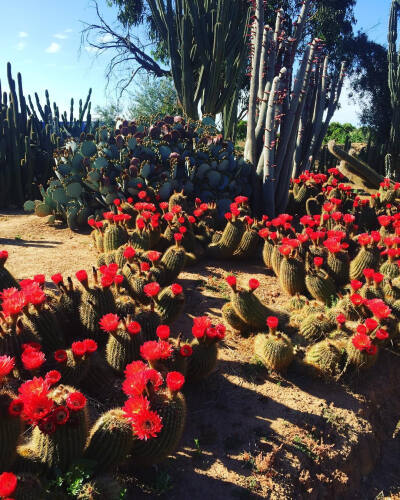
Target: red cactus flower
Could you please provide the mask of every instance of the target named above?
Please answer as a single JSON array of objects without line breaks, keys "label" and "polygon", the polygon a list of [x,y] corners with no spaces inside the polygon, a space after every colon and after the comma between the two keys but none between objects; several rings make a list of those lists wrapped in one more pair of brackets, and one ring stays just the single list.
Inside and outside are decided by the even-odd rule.
[{"label": "red cactus flower", "polygon": [[110,313],[105,315],[104,315],[99,322],[101,329],[107,332],[112,332],[116,330],[117,330],[120,319],[117,314],[114,314]]},{"label": "red cactus flower", "polygon": [[114,205],[118,207],[121,203],[121,200],[117,198],[113,200]]},{"label": "red cactus flower", "polygon": [[161,340],[165,340],[169,338],[170,333],[170,329],[169,326],[165,325],[159,325],[156,330],[156,334]]},{"label": "red cactus flower", "polygon": [[138,196],[139,199],[144,200],[147,196],[147,195],[146,191],[139,191]]},{"label": "red cactus flower", "polygon": [[22,364],[23,362],[24,369],[29,370],[37,370],[42,366],[46,359],[44,353],[35,350],[27,349],[22,353],[21,358]]},{"label": "red cactus flower", "polygon": [[13,369],[15,365],[15,359],[16,358],[5,355],[0,355],[0,383],[2,379],[2,378],[8,375]]},{"label": "red cactus flower", "polygon": [[289,256],[292,251],[292,247],[290,245],[284,244],[286,245],[281,245],[279,248],[280,253],[285,256]]},{"label": "red cactus flower", "polygon": [[235,287],[237,282],[236,277],[232,275],[230,275],[225,278],[227,283],[230,287]]},{"label": "red cactus flower", "polygon": [[8,412],[10,416],[19,416],[22,414],[24,406],[23,400],[20,398],[16,398],[11,401],[11,402],[8,409]]},{"label": "red cactus flower", "polygon": [[248,283],[249,287],[249,289],[253,291],[257,289],[260,285],[260,283],[257,279],[251,278]]},{"label": "red cactus flower", "polygon": [[120,285],[122,284],[124,280],[124,276],[119,274],[118,274],[114,276],[114,282],[116,285]]},{"label": "red cactus flower", "polygon": [[157,251],[149,251],[147,254],[148,259],[152,262],[155,262],[159,260],[161,256],[161,253]]},{"label": "red cactus flower", "polygon": [[365,246],[371,243],[372,239],[370,235],[367,233],[363,233],[358,236],[358,243],[363,246]]},{"label": "red cactus flower", "polygon": [[360,295],[355,293],[350,296],[350,299],[353,305],[357,307],[362,305],[365,303],[365,299]]},{"label": "red cactus flower", "polygon": [[315,266],[317,267],[321,267],[323,263],[323,261],[324,261],[322,257],[314,257],[313,261]]},{"label": "red cactus flower", "polygon": [[378,320],[386,319],[391,313],[392,312],[390,308],[380,299],[371,299],[366,302],[366,304],[369,309]]},{"label": "red cactus flower", "polygon": [[140,354],[142,358],[148,361],[155,361],[161,359],[166,359],[170,357],[172,353],[172,346],[167,342],[162,340],[158,341],[148,341],[143,344],[140,348]]},{"label": "red cactus flower", "polygon": [[168,209],[168,202],[161,202],[159,205],[161,209],[161,210],[166,211],[164,210]]},{"label": "red cactus flower", "polygon": [[142,410],[150,410],[150,403],[146,396],[141,395],[137,395],[128,398],[123,407],[124,416],[127,420],[132,422],[137,413]]},{"label": "red cactus flower", "polygon": [[54,358],[56,362],[61,363],[65,363],[67,360],[67,353],[65,350],[61,349],[54,352]]},{"label": "red cactus flower", "polygon": [[132,259],[136,254],[136,253],[135,249],[131,246],[127,246],[125,249],[123,254],[126,259]]},{"label": "red cactus flower", "polygon": [[371,318],[367,318],[365,321],[365,325],[368,330],[368,331],[372,331],[376,328],[378,327],[378,323],[375,319]]},{"label": "red cactus flower", "polygon": [[180,242],[182,239],[183,235],[180,233],[175,233],[174,236],[174,238],[176,242]]},{"label": "red cactus flower", "polygon": [[391,223],[393,219],[392,216],[386,215],[382,215],[377,217],[379,223],[382,227],[386,227]]},{"label": "red cactus flower", "polygon": [[140,265],[140,269],[142,272],[146,272],[150,270],[150,266],[149,263],[145,262],[141,262]]},{"label": "red cactus flower", "polygon": [[389,334],[385,329],[381,328],[377,330],[375,334],[377,339],[380,340],[386,340],[389,336]]},{"label": "red cactus flower", "polygon": [[373,276],[376,270],[369,268],[363,270],[363,273],[367,280],[372,280]]},{"label": "red cactus flower", "polygon": [[381,283],[383,281],[384,277],[384,275],[382,273],[376,272],[373,275],[373,281],[377,284]]},{"label": "red cactus flower", "polygon": [[4,250],[1,250],[0,253],[0,263],[3,264],[4,264],[7,259],[9,254],[8,255],[8,251]]},{"label": "red cactus flower", "polygon": [[104,274],[101,278],[101,284],[102,288],[109,288],[114,282],[114,276],[110,274]]},{"label": "red cactus flower", "polygon": [[132,335],[136,335],[140,333],[141,329],[141,326],[137,321],[133,321],[129,323],[126,328],[129,334]]},{"label": "red cactus flower", "polygon": [[135,416],[132,421],[132,429],[137,438],[141,440],[146,440],[153,437],[156,437],[163,427],[161,418],[156,412],[144,409],[138,412]]},{"label": "red cactus flower", "polygon": [[37,284],[42,285],[45,283],[45,275],[43,274],[37,274],[39,275],[35,275],[33,279]]},{"label": "red cactus flower", "polygon": [[71,346],[71,350],[74,356],[79,358],[85,355],[86,353],[86,346],[84,342],[82,341],[74,341]]},{"label": "red cactus flower", "polygon": [[153,297],[157,296],[160,290],[160,285],[156,282],[153,282],[146,284],[143,288],[145,294],[149,297]]},{"label": "red cactus flower", "polygon": [[363,283],[361,281],[357,280],[351,280],[350,284],[352,289],[352,290],[356,291],[360,289],[363,285]]},{"label": "red cactus flower", "polygon": [[82,283],[83,283],[87,282],[88,278],[87,272],[84,270],[79,270],[76,274],[76,278]]},{"label": "red cactus flower", "polygon": [[16,489],[18,480],[16,475],[11,472],[3,472],[0,476],[0,497],[8,497],[14,493]]},{"label": "red cactus flower", "polygon": [[345,323],[346,321],[346,316],[343,314],[341,313],[336,316],[336,321],[341,325]]},{"label": "red cactus flower", "polygon": [[359,324],[356,329],[356,330],[358,333],[366,335],[367,333],[367,327],[365,325]]},{"label": "red cactus flower", "polygon": [[193,318],[193,322],[192,333],[196,338],[200,338],[204,337],[206,331],[211,325],[212,324],[210,319],[206,316],[200,316],[202,317]]},{"label": "red cactus flower", "polygon": [[269,316],[266,321],[267,326],[271,329],[276,329],[278,326],[279,319],[275,316]]},{"label": "red cactus flower", "polygon": [[16,291],[13,295],[9,297],[5,300],[3,300],[2,307],[3,313],[7,316],[16,316],[21,313],[23,309],[27,304],[25,295],[23,291]]},{"label": "red cactus flower", "polygon": [[69,418],[70,413],[68,407],[64,406],[59,406],[54,409],[52,413],[52,418],[56,425],[65,425],[67,422]]},{"label": "red cactus flower", "polygon": [[171,285],[171,290],[174,295],[175,296],[180,295],[183,291],[183,290],[182,286],[176,283],[175,283]]},{"label": "red cactus flower", "polygon": [[229,221],[232,219],[232,213],[228,212],[224,214],[225,219]]},{"label": "red cactus flower", "polygon": [[188,357],[191,356],[193,351],[191,346],[188,344],[184,344],[186,345],[181,346],[180,351],[180,355],[184,357]]},{"label": "red cactus flower", "polygon": [[72,393],[67,397],[66,404],[69,410],[74,411],[78,411],[84,408],[86,404],[86,398],[82,393],[77,391]]},{"label": "red cactus flower", "polygon": [[354,335],[352,339],[352,343],[357,350],[361,351],[365,350],[371,346],[371,339],[364,333],[358,333]]},{"label": "red cactus flower", "polygon": [[174,214],[177,214],[181,212],[182,211],[182,207],[179,205],[174,205],[171,210]]},{"label": "red cactus flower", "polygon": [[49,385],[50,386],[54,385],[59,382],[61,378],[61,374],[59,371],[55,370],[50,370],[45,376],[45,380]]},{"label": "red cactus flower", "polygon": [[381,236],[379,231],[371,231],[371,237],[373,242],[375,243],[379,243],[381,239]]},{"label": "red cactus flower", "polygon": [[52,417],[53,416],[48,416],[42,419],[41,419],[38,425],[39,428],[42,433],[49,435],[53,434],[56,430],[56,425]]},{"label": "red cactus flower", "polygon": [[61,273],[57,273],[51,276],[51,280],[57,285],[63,282],[63,277]]},{"label": "red cactus flower", "polygon": [[185,381],[185,377],[179,372],[175,371],[171,372],[169,372],[166,377],[166,382],[168,389],[172,392],[176,392],[180,391]]}]

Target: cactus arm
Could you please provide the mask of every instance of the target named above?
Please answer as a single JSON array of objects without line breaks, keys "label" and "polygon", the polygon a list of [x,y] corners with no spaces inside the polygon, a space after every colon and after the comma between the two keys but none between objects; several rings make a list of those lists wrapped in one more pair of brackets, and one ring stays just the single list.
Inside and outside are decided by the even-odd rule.
[{"label": "cactus arm", "polygon": [[262,0],[256,0],[255,19],[252,29],[252,40],[253,52],[250,85],[250,89],[249,104],[247,122],[247,129],[245,149],[245,158],[255,166],[256,145],[255,140],[255,134],[256,114],[258,74],[260,69],[260,64],[262,45],[262,40],[264,27],[263,23],[264,13],[264,6]]}]

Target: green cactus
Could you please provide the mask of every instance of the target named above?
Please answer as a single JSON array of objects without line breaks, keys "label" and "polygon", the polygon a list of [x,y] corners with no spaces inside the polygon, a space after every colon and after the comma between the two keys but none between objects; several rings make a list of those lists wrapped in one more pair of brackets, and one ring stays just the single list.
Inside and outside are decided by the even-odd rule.
[{"label": "green cactus", "polygon": [[109,252],[117,250],[121,246],[125,244],[128,240],[128,234],[125,228],[119,224],[109,224],[106,228],[104,232],[103,240],[103,244],[104,252],[108,253]]},{"label": "green cactus", "polygon": [[308,341],[312,343],[317,341],[324,337],[326,337],[329,332],[334,329],[335,323],[330,320],[325,314],[321,313],[317,313],[306,316],[303,320],[300,325],[299,334]]},{"label": "green cactus", "polygon": [[234,308],[230,302],[226,302],[222,308],[221,312],[225,322],[227,326],[242,333],[249,331],[249,325],[244,321],[237,315]]},{"label": "green cactus", "polygon": [[129,422],[125,417],[122,408],[116,408],[108,411],[100,416],[91,429],[87,441],[84,453],[84,458],[92,460],[96,463],[95,468],[96,472],[108,472],[119,466],[127,457],[132,447],[133,441],[133,435],[131,426]]},{"label": "green cactus", "polygon": [[46,306],[33,309],[32,308],[26,313],[23,320],[25,325],[34,332],[40,340],[40,342],[46,351],[53,351],[65,347],[65,341],[62,328],[56,310],[50,309]]},{"label": "green cactus", "polygon": [[[31,446],[33,451],[40,461],[50,468],[56,467],[65,472],[71,464],[82,456],[87,437],[88,429],[88,415],[86,406],[79,411],[71,412],[69,420],[63,425],[57,425],[55,432],[51,434],[47,434],[41,431],[38,427],[34,427],[31,440]],[[58,385],[49,395],[58,405],[65,405],[67,399],[70,394],[77,390],[73,387],[62,385]]]},{"label": "green cactus", "polygon": [[0,438],[2,444],[0,448],[0,468],[2,471],[6,470],[10,470],[17,456],[17,446],[22,436],[23,428],[24,427],[22,421],[19,416],[14,416],[10,415],[8,410],[11,402],[16,396],[12,392],[2,388],[0,391]]},{"label": "green cactus", "polygon": [[304,263],[298,259],[293,257],[289,257],[285,256],[281,262],[278,275],[281,286],[286,293],[292,296],[297,294],[301,294],[305,289],[305,278]]},{"label": "green cactus", "polygon": [[160,463],[177,450],[185,427],[187,411],[185,398],[183,394],[179,392],[171,396],[171,395],[162,392],[158,392],[151,397],[151,409],[159,414],[162,419],[162,428],[159,434],[154,439],[144,440],[134,439],[131,451],[131,458],[130,462],[134,465],[144,466],[148,466]]},{"label": "green cactus", "polygon": [[263,261],[267,269],[272,269],[272,254],[274,249],[274,245],[266,239],[265,239],[263,247],[262,255]]},{"label": "green cactus", "polygon": [[379,252],[374,249],[368,248],[362,246],[359,251],[355,258],[350,262],[350,270],[349,274],[350,280],[357,280],[362,279],[363,275],[363,271],[368,268],[375,269],[379,262]]},{"label": "green cactus", "polygon": [[256,358],[260,360],[264,365],[264,366],[270,370],[280,372],[285,371],[292,361],[294,357],[293,346],[291,341],[288,336],[281,332],[271,332],[266,334],[262,333],[257,334],[254,341],[254,351]]},{"label": "green cactus", "polygon": [[17,281],[10,272],[9,272],[5,266],[5,263],[7,259],[8,255],[3,254],[0,250],[0,290],[4,290],[3,289],[15,287],[15,288],[19,289],[19,285]]},{"label": "green cactus", "polygon": [[339,286],[343,285],[349,282],[349,271],[350,263],[348,255],[346,252],[342,252],[334,253],[329,252],[327,260],[327,267],[331,274],[336,284]]},{"label": "green cactus", "polygon": [[187,375],[188,380],[192,382],[197,382],[206,378],[213,372],[216,366],[218,355],[218,348],[217,343],[207,343],[194,339],[191,344],[193,351],[192,355],[189,359]]},{"label": "green cactus", "polygon": [[307,349],[304,361],[307,365],[312,366],[318,374],[328,377],[332,376],[338,373],[339,369],[339,365],[341,358],[341,353],[335,343],[328,339],[318,342]]},{"label": "green cactus", "polygon": [[155,300],[156,305],[155,310],[160,316],[162,324],[170,325],[179,317],[183,310],[185,305],[185,298],[183,292],[176,295],[173,292],[171,287],[166,287],[159,293]]},{"label": "green cactus", "polygon": [[221,237],[217,243],[211,243],[208,247],[208,253],[210,257],[220,259],[230,258],[240,243],[242,237],[244,232],[244,225],[241,220],[237,219],[237,220],[228,221],[222,234]]},{"label": "green cactus", "polygon": [[283,259],[283,256],[280,251],[278,245],[275,245],[272,252],[271,259],[271,265],[274,272],[277,277],[279,277],[280,267],[281,263]]},{"label": "green cactus", "polygon": [[330,305],[335,298],[337,293],[336,286],[334,282],[324,270],[320,269],[310,270],[306,275],[305,282],[307,289],[313,298],[322,302],[328,305]]},{"label": "green cactus", "polygon": [[255,228],[249,228],[245,230],[238,246],[235,250],[233,254],[233,258],[238,260],[247,259],[251,259],[257,257],[259,248],[260,236]]},{"label": "green cactus", "polygon": [[119,500],[121,497],[121,492],[122,490],[120,485],[113,477],[109,476],[100,476],[102,477],[97,477],[90,481],[83,484],[77,496],[77,500]]},{"label": "green cactus", "polygon": [[106,359],[109,365],[118,373],[123,374],[124,371],[127,364],[140,357],[140,345],[139,334],[131,334],[125,326],[120,326],[117,330],[109,334],[108,341],[106,347]]},{"label": "green cactus", "polygon": [[367,370],[371,368],[376,363],[379,352],[378,348],[375,354],[369,354],[365,351],[360,351],[353,345],[351,337],[347,342],[346,347],[347,359],[348,363],[358,370]]},{"label": "green cactus", "polygon": [[66,352],[67,356],[67,360],[63,363],[58,363],[55,367],[61,374],[61,383],[70,385],[78,386],[81,381],[87,376],[90,366],[90,358],[86,356],[80,357],[74,355],[71,349],[67,349]]}]

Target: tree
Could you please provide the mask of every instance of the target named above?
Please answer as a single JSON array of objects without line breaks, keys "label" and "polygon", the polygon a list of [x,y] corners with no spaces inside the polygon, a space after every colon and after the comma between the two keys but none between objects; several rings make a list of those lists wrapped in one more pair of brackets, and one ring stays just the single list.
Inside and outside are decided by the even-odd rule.
[{"label": "tree", "polygon": [[[222,111],[226,105],[237,98],[237,91],[247,54],[247,40],[250,9],[247,0],[210,0],[206,2],[195,0],[167,0],[127,1],[112,1],[120,7],[118,17],[120,28],[124,33],[114,30],[102,17],[96,4],[96,10],[99,20],[98,24],[86,25],[82,33],[82,42],[87,43],[101,52],[110,49],[117,51],[108,68],[108,75],[120,64],[131,64],[135,66],[131,69],[129,77],[125,78],[122,88],[125,89],[131,82],[137,71],[143,69],[159,77],[168,73],[172,76],[179,100],[186,114],[195,120],[198,116],[198,108],[200,104],[202,112],[214,115]],[[156,30],[150,31],[149,46],[145,45],[132,33],[131,29],[143,23]],[[158,50],[158,56],[164,52],[168,54],[170,70],[164,70],[156,60]],[[152,48],[156,48],[154,57],[147,54]],[[132,13],[126,9],[132,8]]]},{"label": "tree", "polygon": [[362,125],[369,127],[372,131],[376,142],[382,144],[386,143],[390,133],[390,121],[388,118],[391,114],[390,95],[388,83],[388,70],[387,49],[383,46],[373,41],[369,40],[365,33],[359,33],[354,42],[353,47],[354,59],[353,70],[350,81],[352,91],[356,94],[356,101],[360,111],[359,117]]},{"label": "tree", "polygon": [[117,119],[122,113],[122,106],[118,102],[112,101],[103,106],[97,106],[95,109],[96,117],[102,125],[105,125],[109,127],[112,127]]},{"label": "tree", "polygon": [[144,77],[137,89],[132,95],[132,101],[128,106],[128,114],[129,118],[138,118],[139,116],[149,118],[153,118],[157,115],[163,116],[168,115],[175,115],[182,111],[178,106],[177,95],[171,78],[162,78],[158,79],[153,77]]}]

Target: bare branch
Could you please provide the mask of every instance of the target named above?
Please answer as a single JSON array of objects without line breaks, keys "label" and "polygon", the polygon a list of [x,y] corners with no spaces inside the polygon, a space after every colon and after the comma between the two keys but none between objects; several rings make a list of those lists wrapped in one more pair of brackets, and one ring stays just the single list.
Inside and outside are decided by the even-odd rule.
[{"label": "bare branch", "polygon": [[119,79],[117,86],[120,90],[120,95],[123,93],[139,72],[144,71],[157,77],[161,77],[170,76],[170,71],[164,69],[150,56],[146,53],[146,49],[153,44],[149,43],[143,44],[139,38],[131,33],[128,27],[124,35],[116,31],[108,24],[100,13],[97,1],[93,0],[93,2],[99,22],[98,24],[91,24],[81,21],[84,27],[81,32],[81,39],[80,50],[91,48],[96,58],[108,51],[115,52],[106,68],[106,74],[107,88],[110,83],[112,77],[117,72],[122,72],[125,76]]}]

